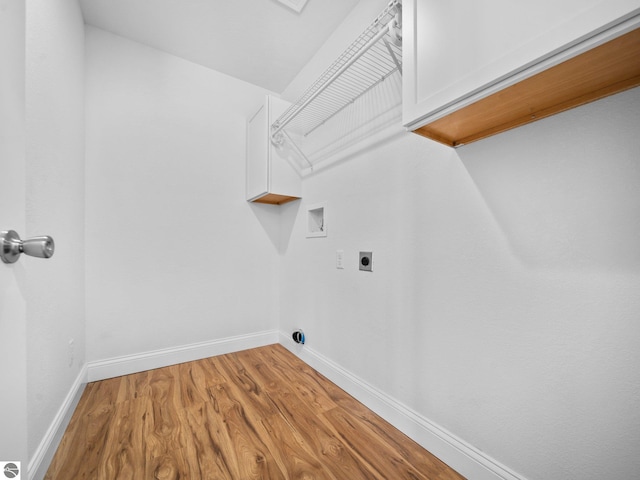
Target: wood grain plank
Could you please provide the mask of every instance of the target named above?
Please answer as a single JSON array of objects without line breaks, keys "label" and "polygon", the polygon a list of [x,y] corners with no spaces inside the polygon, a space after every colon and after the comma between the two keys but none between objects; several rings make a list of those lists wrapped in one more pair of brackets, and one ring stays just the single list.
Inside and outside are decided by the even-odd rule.
[{"label": "wood grain plank", "polygon": [[177,378],[178,367],[168,367],[151,371],[149,381],[151,396],[151,401],[144,417],[146,447],[151,458],[158,458],[170,452],[180,450],[184,445],[179,412],[183,407],[179,394],[179,382]]},{"label": "wood grain plank", "polygon": [[308,446],[314,452],[323,469],[338,478],[360,479],[375,478],[367,465],[363,465],[334,430],[316,411],[293,392],[286,394],[282,391],[280,396],[273,399],[278,409],[278,415],[290,426],[298,432],[300,443]]},{"label": "wood grain plank", "polygon": [[145,419],[150,407],[150,399],[134,399],[117,404],[112,418],[108,426],[108,431],[105,440],[103,460],[98,467],[98,478],[113,478],[133,480],[143,477],[145,470],[145,464],[144,455],[140,455],[139,452],[145,452]]},{"label": "wood grain plank", "polygon": [[255,423],[261,419],[250,407],[248,413],[244,406],[248,404],[246,397],[238,397],[238,393],[242,391],[237,385],[233,386],[233,381],[226,384],[217,386],[215,394],[217,408],[223,425],[216,433],[220,436],[222,445],[225,450],[233,474],[232,478],[255,479],[276,479],[285,478],[267,448],[256,428]]},{"label": "wood grain plank", "polygon": [[186,408],[182,414],[185,422],[187,431],[185,451],[189,469],[194,478],[199,478],[204,480],[225,479],[235,478],[232,470],[235,454],[225,443],[228,438],[223,432],[226,427],[223,420],[219,414],[219,410],[215,402],[206,402],[197,407]]},{"label": "wood grain plank", "polygon": [[227,379],[221,365],[221,361],[219,357],[212,357],[200,360],[196,362],[189,362],[178,365],[179,375],[178,380],[181,384],[180,388],[184,404],[195,406],[205,401],[213,401],[212,391],[212,387],[226,383]]},{"label": "wood grain plank", "polygon": [[336,477],[331,471],[323,466],[313,447],[307,443],[297,429],[284,419],[281,415],[275,414],[263,420],[262,424],[267,438],[271,440],[269,448],[278,453],[283,471],[288,473],[290,478],[312,480],[340,480],[340,477]]},{"label": "wood grain plank", "polygon": [[117,398],[118,403],[141,397],[147,397],[151,395],[149,381],[152,371],[141,372],[116,378],[120,381],[119,385],[120,385]]},{"label": "wood grain plank", "polygon": [[427,480],[459,480],[463,478],[444,463],[431,454],[427,452],[376,415],[368,412],[360,416],[351,411],[337,408],[323,414],[327,420],[363,461],[371,465],[382,478],[390,478],[400,473],[400,478],[407,478]]},{"label": "wood grain plank", "polygon": [[253,355],[263,360],[261,374],[272,381],[276,385],[288,385],[296,391],[302,401],[310,404],[319,411],[325,411],[336,407],[334,396],[342,397],[346,393],[309,366],[296,357],[280,345],[274,345],[257,350]]}]

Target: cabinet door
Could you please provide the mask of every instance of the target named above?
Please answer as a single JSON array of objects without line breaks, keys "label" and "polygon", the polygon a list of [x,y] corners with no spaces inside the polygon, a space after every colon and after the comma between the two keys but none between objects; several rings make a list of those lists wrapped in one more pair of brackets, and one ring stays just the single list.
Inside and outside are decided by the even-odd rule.
[{"label": "cabinet door", "polygon": [[269,124],[267,130],[267,134],[269,146],[269,193],[280,196],[293,199],[301,197],[301,180],[300,175],[294,166],[294,161],[286,157],[292,152],[288,149],[277,147],[271,143],[270,133],[270,126],[292,105],[288,102],[275,97],[268,97],[269,107]]},{"label": "cabinet door", "polygon": [[534,1],[490,0],[405,0],[403,15],[403,62],[404,66],[403,87],[403,124],[412,130],[431,120],[445,115],[550,66],[544,62],[553,56],[555,64],[567,58],[557,54],[566,50],[568,55],[574,55],[582,52],[569,50],[578,43],[639,12],[640,0],[538,0]]},{"label": "cabinet door", "polygon": [[252,200],[260,197],[269,192],[269,182],[268,153],[269,145],[267,135],[269,111],[268,110],[268,102],[265,102],[249,120],[247,129],[246,176],[246,196],[247,200]]}]

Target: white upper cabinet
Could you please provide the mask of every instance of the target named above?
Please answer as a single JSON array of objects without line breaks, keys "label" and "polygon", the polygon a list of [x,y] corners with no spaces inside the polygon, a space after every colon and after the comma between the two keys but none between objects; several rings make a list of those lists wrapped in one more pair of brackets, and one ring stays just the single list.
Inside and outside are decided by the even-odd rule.
[{"label": "white upper cabinet", "polygon": [[272,96],[267,96],[264,102],[248,121],[247,134],[246,181],[246,197],[248,201],[272,204],[283,204],[301,197],[301,178],[289,159],[290,153],[284,149],[273,144],[270,137],[272,123],[289,107],[289,103]]},{"label": "white upper cabinet", "polygon": [[431,122],[612,39],[637,27],[640,13],[640,0],[544,0],[526,1],[500,0],[404,0],[403,5],[403,124],[412,131]]}]

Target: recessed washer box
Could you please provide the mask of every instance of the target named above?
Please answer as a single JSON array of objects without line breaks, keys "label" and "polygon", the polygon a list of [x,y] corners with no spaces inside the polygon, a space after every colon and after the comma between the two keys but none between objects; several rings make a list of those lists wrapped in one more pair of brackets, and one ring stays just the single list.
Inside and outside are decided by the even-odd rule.
[{"label": "recessed washer box", "polygon": [[372,256],[372,252],[359,252],[359,270],[363,271],[367,271],[371,272],[373,263]]},{"label": "recessed washer box", "polygon": [[326,203],[323,202],[307,206],[307,238],[318,237],[327,237],[327,224]]}]

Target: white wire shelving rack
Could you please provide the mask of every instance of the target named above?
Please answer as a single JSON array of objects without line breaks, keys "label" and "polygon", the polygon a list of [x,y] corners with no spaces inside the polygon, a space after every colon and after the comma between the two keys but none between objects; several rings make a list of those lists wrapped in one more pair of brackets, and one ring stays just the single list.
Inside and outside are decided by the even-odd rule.
[{"label": "white wire shelving rack", "polygon": [[288,142],[308,164],[313,169],[313,163],[297,144],[302,142],[332,119],[341,115],[394,74],[402,75],[401,0],[392,0],[381,13],[365,30],[305,92],[302,96],[285,111],[271,126],[271,136],[273,144],[280,145]]}]

